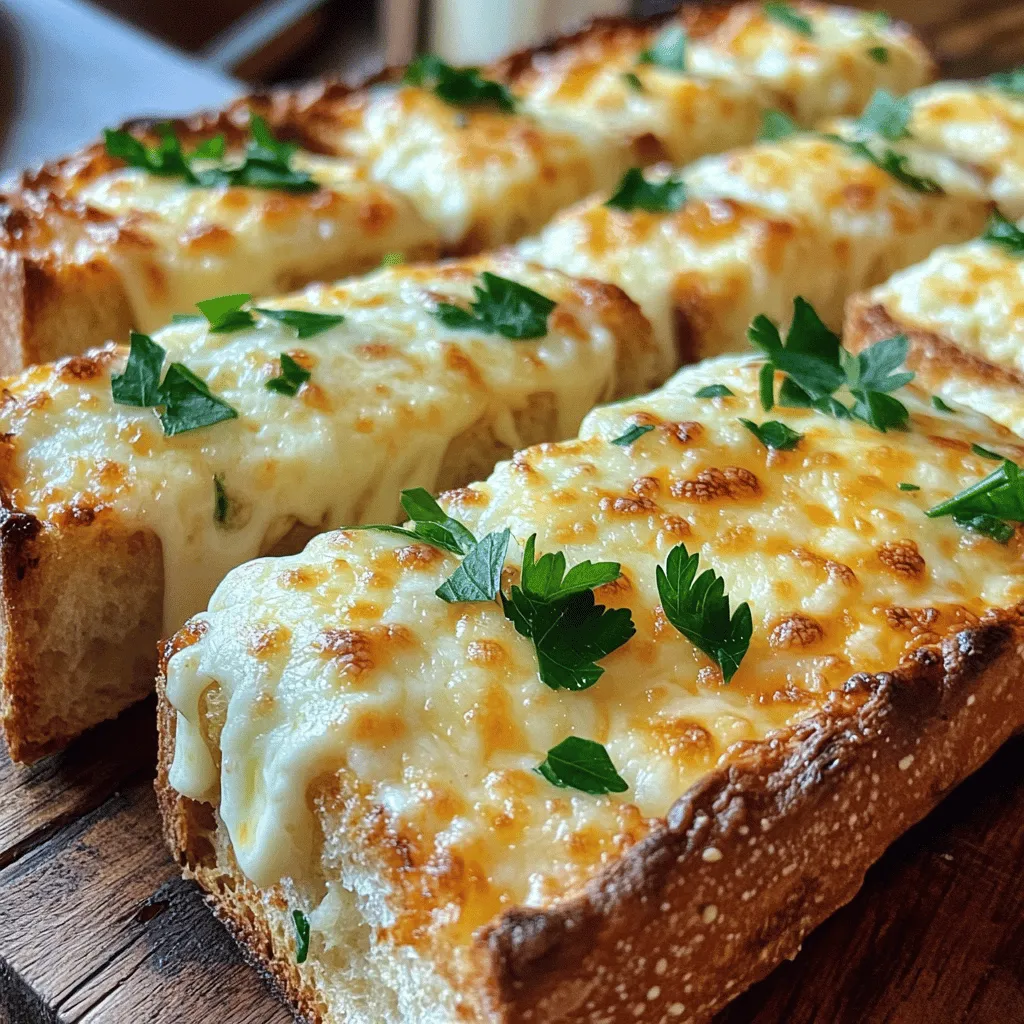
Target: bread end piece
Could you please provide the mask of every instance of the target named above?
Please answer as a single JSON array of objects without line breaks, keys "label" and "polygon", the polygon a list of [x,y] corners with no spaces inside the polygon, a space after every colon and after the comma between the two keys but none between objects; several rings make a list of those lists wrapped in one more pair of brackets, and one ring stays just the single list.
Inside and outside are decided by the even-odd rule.
[{"label": "bread end piece", "polygon": [[[672,1024],[704,1024],[731,999],[797,953],[806,934],[857,893],[867,869],[889,845],[1024,724],[1024,695],[1016,684],[1024,657],[1024,622],[1019,611],[987,614],[978,624],[910,654],[895,672],[854,676],[821,713],[769,741],[751,744],[728,765],[710,773],[673,805],[663,828],[639,844],[582,890],[544,909],[512,909],[493,921],[473,940],[480,970],[477,1008],[453,1018],[473,1023],[624,1024],[638,1020]],[[275,982],[296,1010],[318,1024],[350,1024],[336,986],[358,984],[370,932],[341,935],[332,956],[317,939],[305,964],[296,965],[294,931],[283,889],[259,891],[240,873],[214,808],[176,795],[167,780],[174,744],[174,715],[160,683],[160,765],[156,784],[167,840],[185,875],[199,881],[214,909],[249,955]],[[389,1024],[433,1023],[434,1013],[400,1008],[376,1018]],[[185,630],[166,654],[199,638]]]}]

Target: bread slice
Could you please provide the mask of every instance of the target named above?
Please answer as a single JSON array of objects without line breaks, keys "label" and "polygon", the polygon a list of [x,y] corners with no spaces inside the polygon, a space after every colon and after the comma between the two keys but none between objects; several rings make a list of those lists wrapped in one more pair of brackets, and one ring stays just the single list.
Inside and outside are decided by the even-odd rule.
[{"label": "bread slice", "polygon": [[924,385],[947,402],[980,411],[1019,434],[1024,434],[1024,325],[1020,313],[1020,298],[1024,284],[1024,261],[1022,255],[996,242],[978,239],[964,245],[939,248],[924,261],[897,274],[880,286],[854,297],[848,302],[845,332],[846,343],[856,351],[884,337],[905,333],[911,343],[908,365],[916,371]]},{"label": "bread slice", "polygon": [[[298,549],[316,532],[345,522],[393,522],[403,486],[451,487],[481,476],[522,444],[572,435],[594,403],[647,389],[659,378],[650,326],[617,288],[530,266],[509,254],[456,262],[395,268],[340,285],[320,285],[265,306],[340,315],[344,321],[302,341],[291,327],[259,314],[254,328],[218,333],[194,322],[175,325],[154,336],[171,361],[180,361],[238,413],[237,418],[166,437],[154,410],[114,403],[110,378],[124,369],[126,350],[113,346],[37,367],[5,381],[0,419],[3,525],[0,529],[0,715],[13,758],[28,761],[60,746],[87,727],[113,715],[150,690],[156,667],[156,644],[202,607],[227,570],[263,552]],[[514,340],[470,322],[448,328],[437,317],[439,302],[467,306],[487,272],[525,287],[556,305],[539,319],[543,337]],[[311,375],[293,397],[268,389],[267,381],[283,375],[283,353]]]},{"label": "bread slice", "polygon": [[[795,294],[804,295],[834,330],[841,326],[846,297],[919,260],[938,245],[968,239],[979,232],[989,209],[983,180],[976,173],[912,141],[884,144],[904,155],[917,174],[941,184],[940,193],[919,192],[839,142],[817,134],[795,134],[777,142],[765,142],[699,161],[679,173],[664,167],[648,173],[650,180],[680,179],[686,190],[686,203],[669,212],[611,206],[598,196],[558,215],[539,235],[516,246],[527,259],[617,284],[638,303],[652,323],[666,353],[680,353],[679,363],[743,346],[747,324],[760,312],[781,321],[787,317]],[[828,126],[854,139],[858,129],[848,121]]]},{"label": "bread slice", "polygon": [[[701,1022],[795,951],[812,927],[855,894],[867,868],[889,844],[1024,723],[1021,527],[1005,545],[924,511],[985,475],[990,464],[970,448],[981,441],[1020,461],[1021,439],[976,414],[943,415],[913,386],[896,392],[909,411],[909,430],[893,434],[805,409],[777,408],[770,415],[800,434],[792,450],[767,449],[738,419],[763,422],[757,360],[726,357],[683,370],[662,391],[590,413],[577,440],[523,450],[485,481],[442,497],[442,506],[480,537],[508,526],[512,533],[502,589],[519,582],[521,545],[535,532],[537,553],[562,551],[570,567],[589,559],[620,562],[620,576],[596,592],[601,605],[630,610],[637,634],[598,663],[605,673],[587,689],[551,689],[541,681],[536,652],[494,601],[447,604],[433,593],[459,563],[453,555],[373,531],[323,534],[298,556],[253,562],[230,573],[210,603],[168,646],[161,690],[159,796],[171,850],[251,956],[277,979],[296,1009],[320,1024],[419,1024],[449,1022]],[[680,542],[721,578],[734,611],[749,601],[753,635],[732,679],[675,628],[656,586],[656,568]],[[569,734],[601,744],[627,790],[600,796],[558,787],[533,769]],[[296,911],[309,926],[308,957],[297,963]],[[653,428],[624,446],[617,440],[631,427]],[[730,389],[718,397],[695,397],[712,384]]]}]

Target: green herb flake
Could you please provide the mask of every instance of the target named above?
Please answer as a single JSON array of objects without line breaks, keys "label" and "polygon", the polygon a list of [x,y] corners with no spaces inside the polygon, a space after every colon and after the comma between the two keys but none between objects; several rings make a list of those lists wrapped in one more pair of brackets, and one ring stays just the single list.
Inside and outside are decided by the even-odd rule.
[{"label": "green herb flake", "polygon": [[549,750],[546,759],[535,769],[556,787],[576,789],[590,795],[601,795],[628,791],[628,785],[618,774],[605,748],[599,743],[574,736],[570,736]]},{"label": "green herb flake", "polygon": [[425,88],[431,91],[440,99],[452,106],[491,106],[504,113],[513,113],[516,108],[515,96],[501,83],[483,78],[478,67],[455,68],[434,55],[427,54],[419,57],[407,66],[402,80],[404,84]]},{"label": "green herb flake", "polygon": [[920,487],[914,484],[905,482],[900,482],[897,486],[900,491],[909,492],[919,491]]},{"label": "green herb flake", "polygon": [[401,252],[388,252],[381,258],[380,267],[394,267],[399,266],[405,263],[405,254]]},{"label": "green herb flake", "polygon": [[734,393],[726,386],[722,384],[713,384],[702,387],[694,393],[694,398],[705,399],[729,397],[734,397]]},{"label": "green herb flake", "polygon": [[163,363],[167,352],[148,335],[132,331],[130,335],[130,345],[129,356],[123,372],[111,376],[111,387],[114,403],[138,407],[152,407],[161,403],[160,380]]},{"label": "green herb flake", "polygon": [[880,136],[888,141],[894,142],[911,137],[908,127],[912,116],[912,103],[909,97],[897,97],[881,87],[875,91],[867,107],[857,122],[861,129]]},{"label": "green herb flake", "polygon": [[867,50],[867,54],[871,60],[881,65],[886,65],[889,61],[889,52],[886,47],[878,45],[871,47]]},{"label": "green herb flake", "polygon": [[657,213],[677,212],[686,202],[686,186],[682,180],[671,177],[662,182],[649,182],[639,168],[630,168],[624,175],[615,191],[604,204],[609,207],[626,211],[641,210]]},{"label": "green herb flake", "polygon": [[767,109],[762,114],[761,124],[757,139],[761,142],[775,142],[783,140],[800,133],[801,128],[795,121],[782,111],[777,109]]},{"label": "green herb flake", "polygon": [[438,303],[432,314],[445,326],[457,330],[479,330],[485,333],[498,334],[512,340],[527,340],[542,337],[547,333],[549,316],[558,303],[519,283],[485,271],[481,275],[481,285],[474,285],[475,297],[468,308],[448,303]]},{"label": "green herb flake", "polygon": [[681,543],[669,552],[665,568],[658,566],[656,572],[657,585],[665,616],[673,626],[695,646],[711,658],[721,669],[725,683],[729,683],[738,669],[748,649],[752,631],[752,618],[749,606],[745,601],[730,616],[730,602],[724,591],[724,580],[709,568],[696,577],[700,554],[690,555]]},{"label": "green herb flake", "polygon": [[631,445],[638,439],[654,429],[653,425],[641,425],[633,424],[625,432],[611,441],[611,444],[622,447],[627,447]]},{"label": "green herb flake", "polygon": [[938,395],[933,395],[931,398],[931,403],[936,410],[946,413],[955,414],[955,410],[951,407]]},{"label": "green herb flake", "polygon": [[945,192],[939,182],[926,176],[913,174],[910,170],[910,157],[885,147],[878,154],[863,141],[847,139],[835,134],[827,133],[820,137],[845,147],[856,155],[870,162],[912,191],[930,195],[941,195]]},{"label": "green herb flake", "polygon": [[541,681],[552,689],[582,690],[594,685],[605,671],[597,662],[626,643],[636,633],[629,609],[609,609],[595,603],[593,588],[615,581],[621,572],[619,563],[583,561],[566,572],[566,559],[563,553],[547,553],[534,561],[536,536],[532,535],[525,544],[520,585],[511,587],[509,595],[501,594],[504,613],[520,634],[533,642],[537,656]]},{"label": "green herb flake", "polygon": [[971,446],[972,452],[982,458],[993,461],[1003,461],[1004,457],[976,443]]},{"label": "green herb flake", "polygon": [[344,322],[344,316],[339,314],[326,314],[303,310],[274,309],[259,307],[252,307],[254,312],[284,325],[294,330],[300,340],[308,339],[326,331]]},{"label": "green herb flake", "polygon": [[267,389],[288,397],[295,397],[301,388],[311,377],[311,373],[303,367],[287,353],[280,353],[280,375],[267,380],[265,385]]},{"label": "green herb flake", "polygon": [[465,602],[488,602],[496,599],[500,590],[501,576],[511,535],[507,528],[501,531],[491,533],[469,547],[457,569],[435,592],[437,596],[448,603]]},{"label": "green herb flake", "polygon": [[767,448],[777,450],[790,450],[796,447],[804,436],[790,428],[785,424],[779,421],[768,421],[759,425],[748,419],[740,418],[739,422],[749,431]]},{"label": "green herb flake", "polygon": [[768,18],[806,37],[812,37],[814,33],[812,24],[810,20],[797,12],[790,4],[783,2],[768,2],[763,4],[762,10]]},{"label": "green herb flake", "polygon": [[1014,528],[1007,522],[1024,522],[1024,477],[1015,463],[1004,459],[999,467],[973,485],[927,510],[926,515],[932,519],[950,515],[958,525],[1004,544],[1013,536]]},{"label": "green herb flake", "polygon": [[623,72],[621,77],[626,86],[633,91],[638,92],[644,92],[644,87],[642,81],[634,72]]},{"label": "green herb flake", "polygon": [[229,333],[255,326],[255,320],[251,312],[241,309],[245,304],[251,301],[251,295],[246,293],[237,293],[199,301],[196,305],[208,322],[211,333]]},{"label": "green herb flake", "polygon": [[636,63],[654,65],[669,71],[685,72],[687,40],[686,32],[680,24],[676,23],[668,26],[661,32],[650,47],[640,52]]},{"label": "green herb flake", "polygon": [[1012,525],[994,516],[983,513],[972,516],[964,516],[954,513],[953,520],[961,527],[970,531],[990,538],[1003,545],[1007,544],[1014,535],[1015,530]]},{"label": "green herb flake", "polygon": [[220,525],[226,524],[229,513],[229,500],[224,486],[223,479],[219,474],[215,474],[213,479],[214,483],[214,521]]},{"label": "green herb flake", "polygon": [[981,237],[985,241],[999,246],[1009,253],[1015,256],[1024,256],[1024,232],[997,210],[993,210],[989,217],[985,230]]},{"label": "green herb flake", "polygon": [[299,910],[293,910],[292,916],[296,934],[296,947],[295,960],[298,965],[305,962],[308,956],[310,936],[310,924],[305,914]]}]

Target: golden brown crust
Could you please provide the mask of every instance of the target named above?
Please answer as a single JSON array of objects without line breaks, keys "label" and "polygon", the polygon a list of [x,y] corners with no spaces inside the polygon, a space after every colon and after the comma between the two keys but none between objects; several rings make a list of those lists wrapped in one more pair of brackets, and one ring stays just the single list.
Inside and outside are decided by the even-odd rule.
[{"label": "golden brown crust", "polygon": [[[785,733],[747,746],[729,765],[711,773],[677,801],[660,830],[636,846],[577,895],[545,910],[517,909],[504,913],[479,935],[480,987],[490,995],[492,1021],[626,1024],[637,1020],[699,1024],[797,950],[806,934],[858,891],[866,870],[892,842],[1024,724],[1024,696],[1016,685],[1024,655],[1024,617],[1018,609],[985,615],[981,622],[915,651],[892,673],[853,676],[819,713]],[[167,839],[182,868],[209,891],[214,908],[287,994],[293,1006],[315,1019],[318,1007],[285,949],[275,949],[259,916],[260,897],[207,838],[217,832],[213,810],[174,794],[166,781],[174,739],[172,714],[160,683],[161,743],[157,788]]]}]

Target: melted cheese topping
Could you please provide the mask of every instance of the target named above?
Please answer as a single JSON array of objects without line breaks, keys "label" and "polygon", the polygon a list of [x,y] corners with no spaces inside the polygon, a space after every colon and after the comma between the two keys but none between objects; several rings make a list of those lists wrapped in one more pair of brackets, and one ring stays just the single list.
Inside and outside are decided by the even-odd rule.
[{"label": "melted cheese topping", "polygon": [[[737,71],[770,89],[803,125],[811,125],[821,117],[858,114],[879,86],[899,94],[928,82],[934,66],[924,46],[902,25],[874,14],[814,3],[798,3],[789,5],[812,24],[812,36],[807,36],[765,15],[762,4],[741,4],[732,9],[722,23],[693,50],[692,70],[702,74],[707,67],[726,59]],[[880,64],[868,52],[877,47],[885,48],[887,60]]]},{"label": "melted cheese topping", "polygon": [[1024,216],[1024,101],[999,90],[970,83],[952,82],[938,84],[912,94],[913,111],[909,129],[915,138],[980,170],[988,181],[990,194],[1008,216],[1015,218]]},{"label": "melted cheese topping", "polygon": [[[166,438],[154,411],[113,404],[109,375],[123,365],[124,350],[110,347],[95,356],[35,367],[5,381],[0,421],[5,438],[4,486],[15,506],[51,523],[71,523],[96,510],[158,534],[166,566],[165,622],[168,634],[202,606],[229,568],[270,549],[296,522],[322,529],[345,523],[392,521],[403,486],[435,486],[441,473],[466,479],[468,465],[491,467],[498,453],[518,447],[538,430],[569,437],[596,401],[651,385],[651,350],[642,321],[624,298],[506,258],[387,270],[348,284],[315,287],[267,305],[344,314],[344,323],[301,342],[289,328],[261,318],[256,329],[213,335],[195,324],[170,327],[155,336],[172,360],[181,360],[239,413],[239,418]],[[513,342],[497,335],[447,329],[430,313],[436,301],[467,303],[481,269],[493,269],[559,301],[542,340]],[[313,374],[294,399],[266,389],[266,380],[280,373],[279,354],[286,352]],[[214,518],[214,476],[221,480],[230,505],[226,524]],[[452,442],[471,429],[483,436],[451,464],[448,457]]]},{"label": "melted cheese topping", "polygon": [[[539,551],[564,550],[569,566],[586,559],[619,561],[623,576],[597,593],[602,604],[631,608],[637,636],[602,662],[604,676],[585,692],[552,691],[540,682],[533,645],[517,633],[496,602],[445,604],[433,592],[458,564],[454,556],[381,533],[344,531],[317,537],[300,556],[255,561],[231,573],[186,634],[195,642],[169,660],[167,695],[179,713],[171,784],[185,795],[217,804],[242,870],[261,887],[283,881],[316,902],[319,879],[342,877],[366,907],[366,915],[400,942],[459,944],[503,907],[545,905],[572,892],[649,831],[686,789],[738,749],[813,713],[855,673],[893,669],[904,655],[984,613],[1024,599],[1020,536],[1005,547],[923,511],[989,472],[990,464],[969,451],[972,441],[995,442],[1014,459],[1024,455],[1020,441],[977,416],[937,414],[920,391],[899,392],[912,414],[912,430],[889,435],[807,410],[776,409],[773,414],[804,435],[796,451],[770,453],[737,421],[741,415],[761,422],[756,360],[730,357],[687,368],[658,392],[591,412],[576,441],[532,447],[499,466],[489,481],[449,494],[443,503],[479,536],[508,526],[514,536],[505,580],[514,579],[523,541],[536,531]],[[729,686],[714,665],[667,622],[659,606],[654,569],[680,541],[723,575],[733,606],[748,600],[755,624],[750,649]],[[554,787],[532,770],[569,733],[603,743],[630,790],[601,798]],[[625,449],[608,443],[637,422],[656,428]],[[725,383],[736,397],[699,401],[693,392],[710,383]],[[920,492],[899,492],[903,480],[917,482]]]},{"label": "melted cheese topping", "polygon": [[119,219],[120,228],[112,255],[126,287],[137,328],[148,332],[167,322],[173,313],[191,310],[195,302],[214,296],[245,291],[258,296],[285,291],[316,278],[332,279],[375,267],[385,252],[396,251],[411,255],[428,253],[438,242],[437,234],[404,197],[374,182],[345,162],[297,153],[292,166],[309,171],[322,189],[305,193],[233,187],[194,188],[179,180],[128,168],[106,173],[77,190],[76,198]]},{"label": "melted cheese topping", "polygon": [[513,241],[544,224],[554,212],[596,190],[611,186],[631,163],[624,147],[598,137],[544,129],[530,118],[479,107],[455,107],[426,90],[408,86],[379,86],[333,101],[314,125],[323,144],[364,166],[370,176],[406,196],[449,246],[478,249]]},{"label": "melted cheese topping", "polygon": [[936,334],[969,355],[1010,373],[990,372],[968,366],[944,367],[941,373],[928,374],[927,384],[948,400],[980,411],[1020,434],[1024,434],[1024,260],[1000,247],[978,239],[966,245],[940,248],[921,263],[900,273],[870,293],[871,300],[884,306],[889,315],[900,325]]},{"label": "melted cheese topping", "polygon": [[[915,171],[936,178],[947,191],[935,197],[913,191],[843,145],[810,136],[796,136],[775,144],[763,143],[697,162],[682,172],[690,199],[676,214],[613,210],[596,199],[559,215],[537,238],[524,240],[517,247],[528,259],[618,284],[639,304],[654,326],[669,369],[678,364],[677,343],[684,361],[731,350],[744,343],[746,325],[760,312],[784,322],[790,312],[794,295],[804,295],[832,327],[840,327],[845,297],[922,258],[938,244],[967,239],[979,231],[987,214],[984,188],[978,177],[945,157],[902,143]],[[850,132],[850,125],[832,126]]]}]

